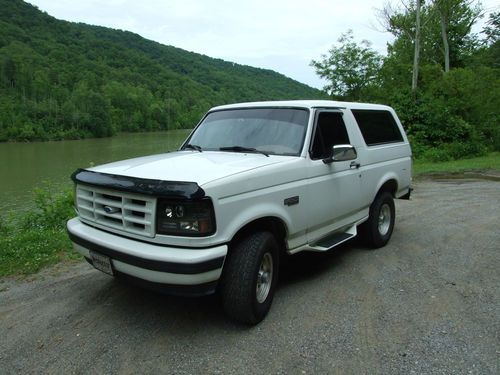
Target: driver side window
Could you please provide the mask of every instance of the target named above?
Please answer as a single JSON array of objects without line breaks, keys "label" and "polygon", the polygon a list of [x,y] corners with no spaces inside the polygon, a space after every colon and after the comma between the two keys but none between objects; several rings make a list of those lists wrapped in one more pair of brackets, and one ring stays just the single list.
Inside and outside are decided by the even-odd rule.
[{"label": "driver side window", "polygon": [[315,160],[320,159],[324,159],[330,156],[333,145],[346,144],[350,144],[350,142],[344,122],[342,117],[342,113],[338,112],[321,112],[317,115],[315,132],[310,153],[311,159]]}]

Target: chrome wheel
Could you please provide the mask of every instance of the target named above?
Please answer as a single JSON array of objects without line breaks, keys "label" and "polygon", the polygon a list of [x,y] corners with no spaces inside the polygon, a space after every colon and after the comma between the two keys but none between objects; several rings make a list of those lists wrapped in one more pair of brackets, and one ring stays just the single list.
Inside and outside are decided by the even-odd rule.
[{"label": "chrome wheel", "polygon": [[381,235],[386,235],[388,232],[391,225],[391,210],[388,204],[386,203],[381,206],[379,213],[378,220],[378,230]]},{"label": "chrome wheel", "polygon": [[256,293],[256,298],[259,303],[263,303],[266,299],[270,291],[273,278],[273,259],[271,253],[266,252],[263,257],[258,272],[257,276]]}]

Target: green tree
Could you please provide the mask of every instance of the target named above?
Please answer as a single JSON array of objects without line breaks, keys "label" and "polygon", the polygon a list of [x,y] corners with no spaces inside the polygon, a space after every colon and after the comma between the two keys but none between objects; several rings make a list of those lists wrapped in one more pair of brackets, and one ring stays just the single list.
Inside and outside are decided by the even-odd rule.
[{"label": "green tree", "polygon": [[437,14],[439,19],[439,25],[442,42],[442,49],[444,64],[444,68],[445,72],[449,72],[450,68],[450,63],[451,53],[450,49],[453,44],[456,49],[453,54],[456,59],[460,59],[460,53],[465,54],[470,54],[474,48],[474,42],[476,39],[470,37],[472,26],[481,15],[482,10],[479,4],[474,5],[474,0],[434,0],[433,3],[434,10]]},{"label": "green tree", "polygon": [[352,30],[348,30],[346,33],[342,34],[338,40],[338,46],[334,46],[328,51],[328,55],[325,54],[321,56],[321,60],[312,60],[311,64],[315,69],[317,74],[322,78],[326,79],[328,83],[324,88],[327,93],[333,97],[338,97],[349,100],[360,100],[364,89],[370,85],[375,83],[381,64],[382,58],[378,53],[371,49],[371,43],[365,40],[361,41],[359,44],[355,42]]},{"label": "green tree", "polygon": [[9,56],[4,59],[2,66],[2,73],[3,79],[7,87],[12,88],[16,87],[15,86],[16,80],[16,65],[12,58]]},{"label": "green tree", "polygon": [[476,66],[488,66],[492,68],[500,69],[500,12],[490,13],[487,23],[482,32],[485,36],[482,47],[480,49],[471,60],[471,65]]},{"label": "green tree", "polygon": [[104,137],[112,135],[113,131],[110,118],[109,103],[103,95],[94,91],[89,87],[85,81],[79,83],[74,93],[73,102],[78,110],[77,123],[82,129],[95,136],[100,137]]},{"label": "green tree", "polygon": [[500,11],[489,14],[489,18],[482,32],[486,37],[484,42],[488,45],[492,45],[500,41]]},{"label": "green tree", "polygon": [[[421,7],[420,51],[420,64],[440,64],[445,72],[454,67],[463,67],[468,58],[473,54],[478,47],[478,37],[472,33],[472,27],[482,14],[482,8],[478,2],[467,0],[436,0],[423,3]],[[414,57],[414,47],[416,31],[416,20],[417,4],[413,1],[406,1],[402,7],[397,7],[389,4],[379,11],[378,17],[384,29],[394,35],[396,39],[388,49],[389,56],[394,55],[400,62],[411,63]]]}]

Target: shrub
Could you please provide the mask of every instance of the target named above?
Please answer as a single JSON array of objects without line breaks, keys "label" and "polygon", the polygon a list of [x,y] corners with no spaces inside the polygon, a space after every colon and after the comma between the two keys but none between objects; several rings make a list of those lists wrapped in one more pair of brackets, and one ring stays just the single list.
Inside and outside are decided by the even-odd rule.
[{"label": "shrub", "polygon": [[35,209],[33,212],[25,214],[22,221],[22,226],[27,229],[31,228],[54,229],[64,227],[67,220],[74,216],[74,210],[73,206],[74,198],[74,194],[72,190],[68,189],[62,192],[54,193],[55,189],[49,184],[45,184],[45,185],[34,190],[34,197]]},{"label": "shrub", "polygon": [[456,142],[442,144],[431,148],[422,148],[420,154],[415,156],[416,158],[434,162],[441,162],[482,156],[487,154],[488,150],[487,146],[479,140],[474,140],[476,141],[462,142],[454,141]]},{"label": "shrub", "polygon": [[73,192],[69,189],[57,193],[49,184],[35,190],[34,197],[33,196],[35,211],[12,214],[8,217],[0,217],[0,276],[4,276],[16,274],[28,274],[36,272],[44,267],[58,262],[63,259],[70,259],[78,257],[72,250],[71,243],[68,238],[65,227],[66,221],[74,215],[73,208]]},{"label": "shrub", "polygon": [[434,148],[430,148],[425,151],[421,156],[420,158],[427,161],[436,162],[443,162],[452,160],[452,158],[448,153],[446,149],[442,147],[436,147]]}]

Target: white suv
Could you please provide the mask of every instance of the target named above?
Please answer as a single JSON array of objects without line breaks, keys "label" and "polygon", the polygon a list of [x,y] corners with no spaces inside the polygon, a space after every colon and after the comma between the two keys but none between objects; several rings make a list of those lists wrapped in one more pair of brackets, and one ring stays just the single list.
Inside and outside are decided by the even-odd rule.
[{"label": "white suv", "polygon": [[76,185],[76,206],[79,216],[68,221],[67,228],[75,248],[96,268],[117,277],[128,279],[174,294],[205,295],[219,290],[226,314],[239,321],[253,325],[262,320],[269,310],[277,283],[280,258],[303,251],[327,251],[355,236],[359,230],[372,247],[382,247],[389,241],[394,227],[395,211],[393,198],[410,198],[411,152],[406,135],[393,109],[382,105],[326,101],[284,101],[236,104],[216,107],[209,111],[180,148],[175,152],[132,159],[76,171],[72,177]]}]

